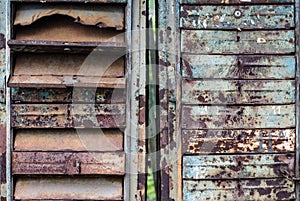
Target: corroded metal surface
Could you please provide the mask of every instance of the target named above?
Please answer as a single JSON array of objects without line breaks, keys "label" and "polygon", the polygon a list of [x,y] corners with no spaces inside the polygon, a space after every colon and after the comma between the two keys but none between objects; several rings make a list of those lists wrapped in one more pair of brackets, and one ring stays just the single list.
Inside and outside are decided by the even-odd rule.
[{"label": "corroded metal surface", "polygon": [[253,129],[251,130],[209,130],[211,131],[203,130],[183,130],[183,152],[189,154],[197,154],[220,153],[274,153],[295,152],[295,129],[271,129],[267,130],[263,129]]},{"label": "corroded metal surface", "polygon": [[272,106],[268,105],[266,106],[184,106],[182,114],[183,118],[182,127],[189,129],[199,129],[203,128],[216,129],[222,129],[243,128],[247,129],[258,128],[288,128],[295,127],[295,105],[286,105]]},{"label": "corroded metal surface", "polygon": [[97,26],[102,28],[109,27],[114,27],[118,29],[124,29],[124,10],[123,6],[113,5],[115,6],[109,6],[105,5],[99,6],[95,6],[87,4],[83,5],[73,4],[74,5],[51,4],[43,5],[45,4],[38,4],[28,3],[26,4],[21,4],[17,6],[16,13],[14,21],[14,25],[23,25],[21,26],[29,25],[42,18],[53,15],[66,15],[71,17],[75,19],[77,24],[78,23],[85,25],[90,25]]},{"label": "corroded metal surface", "polygon": [[182,76],[188,78],[204,78],[247,79],[291,79],[295,78],[296,65],[295,56],[279,56],[257,55],[250,55],[252,56],[244,55],[231,56],[229,55],[182,55]]},{"label": "corroded metal surface", "polygon": [[295,26],[294,21],[294,5],[270,5],[266,6],[262,5],[248,6],[200,6],[182,6],[180,16],[181,28],[194,29],[235,29],[239,28],[244,29],[287,29],[291,28]]},{"label": "corroded metal surface", "polygon": [[184,196],[182,200],[187,201],[191,200],[196,201],[205,201],[203,200],[216,201],[222,200],[225,201],[265,201],[274,200],[287,201],[295,198],[294,191],[294,182],[287,179],[282,178],[278,179],[272,179],[250,180],[242,180],[238,181],[234,180],[196,181],[183,181],[183,192]]},{"label": "corroded metal surface", "polygon": [[285,178],[287,177],[292,178],[294,175],[294,155],[274,154],[265,154],[263,155],[231,155],[215,156],[211,155],[207,156],[183,156],[183,179],[225,179],[240,178],[238,179],[247,178]]},{"label": "corroded metal surface", "polygon": [[295,36],[293,30],[283,31],[251,31],[233,32],[198,30],[183,30],[182,32],[181,43],[182,41],[181,51],[185,53],[198,54],[256,54],[254,53],[272,54],[295,53]]},{"label": "corroded metal surface", "polygon": [[27,174],[36,175],[60,174],[75,175],[79,174],[88,175],[125,175],[125,153],[95,153],[91,152],[87,153],[53,152],[13,152],[12,157],[12,174],[21,175]]},{"label": "corroded metal surface", "polygon": [[296,1],[292,0],[180,0],[180,3],[185,4],[219,4],[217,5],[226,4],[224,5],[229,4],[229,5],[232,4],[273,4],[271,3],[281,4],[292,3]]},{"label": "corroded metal surface", "polygon": [[46,129],[42,130],[36,129],[28,129],[24,130],[20,130],[16,131],[15,135],[14,146],[13,145],[15,151],[95,151],[99,152],[110,151],[123,151],[123,134],[120,130],[116,129],[75,129],[77,130],[69,129]]},{"label": "corroded metal surface", "polygon": [[193,81],[183,80],[182,87],[182,91],[183,95],[182,102],[185,104],[289,104],[295,102],[295,81],[254,81],[229,80],[231,81],[223,80],[209,80]]},{"label": "corroded metal surface", "polygon": [[38,104],[24,105],[21,104],[17,105],[12,105],[12,126],[18,128],[86,128],[93,128],[97,127],[106,128],[121,128],[125,126],[125,104],[113,104],[109,105],[103,104],[97,104],[93,105],[89,104],[75,104],[71,105],[67,104],[54,104],[48,105]]},{"label": "corroded metal surface", "polygon": [[126,94],[124,89],[109,89],[101,88],[103,89],[97,88],[98,89],[92,88],[77,88],[72,89],[72,88],[53,89],[49,89],[41,88],[43,89],[33,88],[13,88],[12,91],[11,98],[12,102],[17,103],[22,103],[20,102],[27,103],[100,103],[104,104],[119,103],[125,103]]},{"label": "corroded metal surface", "polygon": [[122,190],[122,178],[109,178],[103,177],[99,178],[95,177],[62,177],[40,178],[34,178],[36,177],[29,178],[25,177],[21,177],[16,180],[15,190],[14,194],[14,198],[18,200],[84,200],[122,200],[123,193]]}]

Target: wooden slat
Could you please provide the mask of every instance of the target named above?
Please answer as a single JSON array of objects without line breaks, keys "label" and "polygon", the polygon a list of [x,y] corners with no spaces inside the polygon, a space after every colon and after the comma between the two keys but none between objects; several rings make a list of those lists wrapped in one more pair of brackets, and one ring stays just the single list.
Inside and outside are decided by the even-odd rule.
[{"label": "wooden slat", "polygon": [[215,4],[219,5],[223,5],[240,4],[272,4],[276,3],[277,4],[281,4],[294,3],[294,0],[250,0],[252,1],[248,0],[211,0],[180,0],[180,3],[185,4],[210,4],[215,5]]},{"label": "wooden slat", "polygon": [[181,39],[182,45],[181,50],[183,53],[198,54],[253,54],[257,53],[272,54],[280,54],[295,53],[295,38],[294,31],[291,30],[287,31],[244,31],[240,32],[220,31],[194,30],[182,30],[182,35]]},{"label": "wooden slat", "polygon": [[125,70],[124,62],[124,58],[117,58],[111,57],[109,60],[106,55],[96,54],[87,55],[83,54],[32,54],[25,53],[17,55],[13,72],[13,75],[31,75],[35,76],[40,75],[48,75],[77,76],[86,76],[119,77],[123,77]]},{"label": "wooden slat", "polygon": [[87,153],[63,152],[12,152],[12,174],[19,175],[29,174],[38,175],[45,175],[54,174],[65,175],[63,174],[71,175],[75,175],[79,174],[86,175],[125,175],[125,153],[95,153],[91,152]]},{"label": "wooden slat", "polygon": [[182,127],[188,129],[201,129],[205,128],[214,129],[228,129],[243,128],[247,129],[258,128],[288,128],[295,127],[295,105],[285,105],[273,106],[270,105],[266,106],[201,106],[183,106],[182,123]]},{"label": "wooden slat", "polygon": [[[14,25],[20,25],[24,26],[32,24],[40,19],[55,15],[62,15],[59,17],[63,18],[63,16],[68,16],[76,20],[76,22],[85,25],[89,25],[101,27],[113,27],[119,29],[124,29],[124,7],[119,5],[109,6],[110,5],[95,6],[88,4],[83,5],[77,4],[70,5],[62,4],[49,4],[45,6],[39,3],[28,3],[26,4],[19,4],[17,7],[15,16],[14,21]],[[71,34],[69,38],[73,37]]]},{"label": "wooden slat", "polygon": [[119,103],[125,103],[126,99],[125,90],[121,89],[89,88],[79,88],[63,88],[59,89],[43,88],[13,88],[11,95],[11,100],[16,103],[100,103],[104,104]]},{"label": "wooden slat", "polygon": [[94,178],[96,177],[84,178],[69,177],[67,178],[63,177],[53,178],[35,178],[20,178],[16,179],[16,182],[14,194],[14,199],[22,200],[47,199],[54,199],[59,200],[63,199],[68,200],[74,199],[77,200],[81,200],[85,199],[90,200],[122,200],[123,195],[123,191],[122,189],[123,183],[121,178]]},{"label": "wooden slat", "polygon": [[[89,0],[88,2],[85,0],[47,0],[48,3],[66,2],[81,3],[127,3],[127,0]],[[13,2],[40,2],[40,0],[10,0]]]},{"label": "wooden slat", "polygon": [[212,155],[202,156],[183,156],[183,179],[228,179],[237,178],[241,179],[260,178],[284,178],[288,176],[292,177],[294,173],[294,155],[274,154],[266,154],[262,155],[230,155],[216,156]]},{"label": "wooden slat", "polygon": [[78,129],[74,130],[70,129],[65,130],[55,129],[47,129],[43,130],[37,129],[30,129],[26,130],[18,130],[15,132],[14,145],[14,150],[17,151],[102,151],[123,151],[123,134],[120,130],[116,129]]},{"label": "wooden slat", "polygon": [[194,78],[205,78],[246,79],[294,79],[295,77],[296,64],[295,57],[291,56],[280,56],[254,55],[249,56],[245,55],[234,56],[232,55],[182,55],[182,71],[183,77]]},{"label": "wooden slat", "polygon": [[287,201],[295,199],[294,182],[288,179],[263,179],[259,180],[258,179],[254,180],[240,180],[242,181],[230,180],[222,181],[218,180],[214,181],[183,181],[183,200],[192,200],[203,201],[207,200],[212,201],[229,201],[236,200],[259,201],[265,201],[274,200]]},{"label": "wooden slat", "polygon": [[192,154],[224,153],[276,153],[295,152],[295,129],[284,129],[286,130],[275,129],[265,130],[253,129],[251,130],[184,130],[182,131],[183,145],[183,153]]},{"label": "wooden slat", "polygon": [[[244,6],[205,6],[201,5],[197,6],[189,6],[181,6],[180,19],[180,27],[190,29],[235,29],[239,28],[244,29],[287,29],[291,28],[295,26],[294,21],[294,5],[272,5],[264,6],[266,5]],[[236,18],[235,12],[240,12],[241,16]]]},{"label": "wooden slat", "polygon": [[81,77],[65,76],[33,76],[23,75],[17,76],[11,76],[9,79],[8,87],[21,88],[35,88],[33,87],[42,88],[55,88],[78,87],[87,87],[98,88],[96,87],[103,88],[125,88],[126,80],[125,78],[116,78],[94,77],[87,77],[79,76]]},{"label": "wooden slat", "polygon": [[193,81],[183,80],[182,85],[182,102],[185,104],[289,104],[295,102],[295,81],[244,81],[236,80],[232,81],[224,80],[211,80]]},{"label": "wooden slat", "polygon": [[41,104],[34,104],[30,105],[24,104],[17,104],[12,106],[12,126],[18,128],[100,128],[121,128],[125,126],[125,104],[94,104],[96,105],[88,104],[53,104],[49,105]]}]

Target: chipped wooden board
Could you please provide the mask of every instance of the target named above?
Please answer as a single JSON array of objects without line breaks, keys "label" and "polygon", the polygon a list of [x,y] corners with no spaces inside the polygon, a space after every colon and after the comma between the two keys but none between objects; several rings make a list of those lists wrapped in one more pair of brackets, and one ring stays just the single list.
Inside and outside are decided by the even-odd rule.
[{"label": "chipped wooden board", "polygon": [[182,83],[182,100],[183,104],[288,104],[295,103],[295,89],[296,89],[294,81],[272,81],[268,80],[262,81],[251,80],[253,81],[229,80],[200,80],[195,81],[183,80]]},{"label": "chipped wooden board", "polygon": [[126,94],[124,89],[114,89],[96,88],[81,88],[77,87],[75,88],[63,88],[59,89],[51,88],[13,88],[11,95],[11,101],[15,103],[99,103],[106,104],[121,103],[125,103]]},{"label": "chipped wooden board", "polygon": [[182,128],[191,129],[201,129],[205,128],[214,129],[235,129],[242,128],[246,129],[257,128],[288,128],[295,127],[295,105],[280,105],[274,106],[270,105],[262,106],[183,106],[182,119]]},{"label": "chipped wooden board", "polygon": [[294,20],[294,5],[272,5],[238,6],[224,6],[220,5],[216,6],[207,6],[201,5],[193,6],[189,5],[185,5],[180,7],[180,27],[186,29],[221,29],[223,30],[232,29],[289,29],[295,27]]},{"label": "chipped wooden board", "polygon": [[43,130],[37,129],[28,129],[24,130],[17,130],[15,133],[14,143],[14,147],[13,147],[15,151],[95,151],[99,152],[112,151],[123,151],[123,134],[120,130],[116,129],[75,129],[77,130],[69,129],[47,129]]},{"label": "chipped wooden board", "polygon": [[191,156],[183,156],[183,179],[228,179],[237,178],[241,179],[266,178],[277,178],[294,177],[294,155],[290,154],[289,155],[281,154],[264,154],[262,155],[213,155]]},{"label": "chipped wooden board", "polygon": [[125,175],[125,153],[95,153],[91,152],[87,153],[65,152],[12,152],[12,174],[17,175],[24,175],[28,174],[33,175],[52,175],[50,174],[59,175],[102,175]]},{"label": "chipped wooden board", "polygon": [[182,53],[197,54],[254,54],[258,53],[269,54],[286,54],[295,52],[295,38],[294,31],[290,30],[286,31],[244,31],[240,32],[220,31],[196,30],[182,30],[181,45],[182,43],[181,49]]},{"label": "chipped wooden board", "polygon": [[16,10],[14,21],[14,25],[20,25],[24,26],[32,24],[40,19],[50,16],[55,15],[67,16],[71,17],[78,23],[85,25],[91,25],[105,28],[109,27],[113,27],[119,29],[124,29],[124,7],[119,5],[109,6],[110,5],[95,6],[88,4],[83,5],[77,4],[68,5],[60,4],[47,4],[47,6],[40,4],[28,3],[26,4],[18,4]]},{"label": "chipped wooden board", "polygon": [[56,200],[85,200],[122,200],[123,194],[122,186],[123,186],[122,178],[109,178],[103,177],[99,178],[95,177],[63,177],[41,178],[33,178],[22,177],[17,179],[16,178],[16,182],[14,194],[14,199],[23,200],[43,200],[47,199]]},{"label": "chipped wooden board", "polygon": [[208,200],[213,201],[229,201],[236,200],[259,201],[264,201],[275,200],[288,201],[295,198],[294,186],[294,182],[288,179],[268,179],[242,180],[240,181],[232,180],[198,181],[183,180],[183,201],[193,200],[202,201]]},{"label": "chipped wooden board", "polygon": [[247,130],[182,130],[182,139],[183,153],[190,154],[195,154],[224,153],[222,154],[231,153],[286,153],[295,151],[295,147],[296,133],[295,129],[251,129]]},{"label": "chipped wooden board", "polygon": [[296,1],[292,0],[180,0],[180,3],[183,4],[212,4],[223,5],[240,4],[282,4],[293,3]]},{"label": "chipped wooden board", "polygon": [[232,55],[182,55],[182,73],[183,77],[188,78],[207,78],[242,79],[294,79],[296,70],[296,62],[294,56],[279,56],[257,55],[240,55],[236,56]]},{"label": "chipped wooden board", "polygon": [[124,58],[113,60],[113,56],[110,60],[105,55],[95,54],[97,55],[73,54],[33,54],[24,53],[16,55],[15,64],[13,71],[13,75],[25,75],[30,76],[28,75],[38,76],[36,75],[45,76],[51,75],[74,76],[84,76],[111,77],[123,77],[125,72]]}]

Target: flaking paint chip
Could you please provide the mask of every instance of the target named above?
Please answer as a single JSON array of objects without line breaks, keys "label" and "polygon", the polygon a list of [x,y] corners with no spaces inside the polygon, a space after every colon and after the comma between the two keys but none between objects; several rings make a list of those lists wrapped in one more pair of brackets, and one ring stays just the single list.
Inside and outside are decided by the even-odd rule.
[{"label": "flaking paint chip", "polygon": [[262,43],[266,43],[267,42],[266,39],[262,38],[257,38],[257,43],[261,44]]}]

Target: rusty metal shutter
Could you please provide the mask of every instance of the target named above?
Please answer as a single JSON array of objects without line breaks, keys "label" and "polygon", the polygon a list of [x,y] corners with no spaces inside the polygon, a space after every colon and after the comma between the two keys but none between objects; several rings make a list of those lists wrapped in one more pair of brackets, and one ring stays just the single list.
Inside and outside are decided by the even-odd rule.
[{"label": "rusty metal shutter", "polygon": [[159,96],[160,100],[161,160],[161,200],[191,200],[195,201],[208,200],[299,200],[298,184],[294,178],[299,176],[299,142],[298,138],[299,94],[298,71],[299,1],[266,0],[234,1],[176,0],[159,2],[159,76],[160,83]]},{"label": "rusty metal shutter", "polygon": [[[145,55],[143,51],[143,43],[135,43],[145,37],[141,30],[146,20],[140,15],[146,7],[140,1],[108,0],[83,1],[79,0],[52,0],[48,1],[30,0],[14,0],[9,3],[10,25],[8,45],[10,49],[10,57],[8,85],[10,87],[7,94],[10,113],[9,128],[9,159],[11,165],[8,169],[8,200],[145,200],[145,190],[144,186],[145,172],[145,86],[146,80],[144,70]],[[132,28],[140,30],[134,32]]]}]

